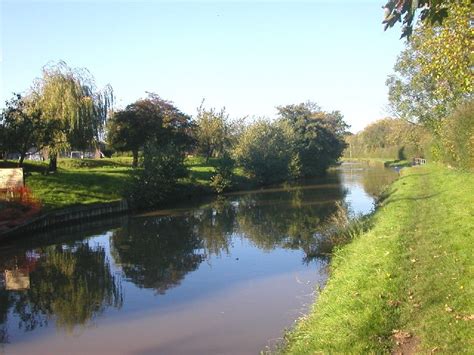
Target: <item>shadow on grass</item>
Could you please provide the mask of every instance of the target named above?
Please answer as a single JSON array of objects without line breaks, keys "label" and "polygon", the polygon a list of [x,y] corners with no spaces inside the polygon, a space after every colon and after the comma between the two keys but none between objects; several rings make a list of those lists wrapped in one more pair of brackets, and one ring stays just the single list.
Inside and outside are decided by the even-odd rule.
[{"label": "shadow on grass", "polygon": [[[46,171],[48,164],[44,162],[24,162],[23,167],[25,173],[38,172],[42,173]],[[0,161],[0,168],[18,168],[18,162],[9,160],[7,161]]]},{"label": "shadow on grass", "polygon": [[199,180],[210,181],[212,176],[215,174],[214,171],[203,171],[189,170],[189,177],[193,180]]}]

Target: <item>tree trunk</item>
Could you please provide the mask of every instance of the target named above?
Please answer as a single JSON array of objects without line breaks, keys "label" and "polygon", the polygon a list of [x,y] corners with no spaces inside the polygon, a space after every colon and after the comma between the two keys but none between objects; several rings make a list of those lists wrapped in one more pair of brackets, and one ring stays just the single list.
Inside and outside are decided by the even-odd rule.
[{"label": "tree trunk", "polygon": [[210,158],[211,157],[213,153],[213,149],[212,148],[208,148],[207,150],[205,159],[206,163],[208,163]]},{"label": "tree trunk", "polygon": [[134,150],[133,152],[132,150],[133,158],[132,167],[135,168],[138,166],[138,150]]},{"label": "tree trunk", "polygon": [[24,158],[25,160],[26,153],[20,153],[20,157],[19,161],[18,166],[21,167],[23,166]]},{"label": "tree trunk", "polygon": [[56,172],[57,170],[57,153],[53,154],[52,153],[49,157],[49,164],[48,171],[52,172]]}]

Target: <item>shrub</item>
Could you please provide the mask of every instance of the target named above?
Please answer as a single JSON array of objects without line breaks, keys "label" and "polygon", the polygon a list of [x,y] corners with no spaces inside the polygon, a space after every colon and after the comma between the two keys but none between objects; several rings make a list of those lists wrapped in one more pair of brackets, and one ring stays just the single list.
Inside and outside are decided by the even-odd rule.
[{"label": "shrub", "polygon": [[263,184],[278,182],[286,179],[289,174],[289,165],[292,154],[290,141],[281,125],[263,120],[259,120],[252,124],[246,128],[234,150],[234,155],[238,163],[249,173],[255,178],[258,183]]},{"label": "shrub", "polygon": [[453,166],[463,169],[474,169],[474,101],[471,100],[458,108],[454,113],[442,122],[440,133],[440,147],[442,151],[442,158],[444,162]]},{"label": "shrub", "polygon": [[137,209],[152,208],[157,206],[170,196],[175,189],[179,178],[185,177],[187,172],[184,163],[184,155],[174,144],[160,145],[156,141],[152,141],[145,144],[142,161],[139,168],[134,171],[131,184],[127,188],[126,194],[132,207]]},{"label": "shrub", "polygon": [[224,155],[218,162],[215,168],[216,174],[212,176],[210,186],[219,194],[220,194],[231,188],[233,183],[233,171],[235,164],[234,160],[225,152]]}]

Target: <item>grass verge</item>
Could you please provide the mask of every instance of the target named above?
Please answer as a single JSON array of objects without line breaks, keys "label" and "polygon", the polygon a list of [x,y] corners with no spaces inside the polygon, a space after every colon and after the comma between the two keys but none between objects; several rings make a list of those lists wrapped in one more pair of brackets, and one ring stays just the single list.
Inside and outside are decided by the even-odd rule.
[{"label": "grass verge", "polygon": [[295,329],[288,333],[284,352],[289,354],[389,352],[393,351],[416,352],[440,351],[450,353],[461,352],[474,353],[473,333],[474,295],[474,260],[471,255],[474,248],[474,177],[472,173],[453,171],[437,164],[402,170],[402,177],[392,185],[381,205],[372,218],[373,227],[333,254],[331,277],[309,315],[299,321]]}]

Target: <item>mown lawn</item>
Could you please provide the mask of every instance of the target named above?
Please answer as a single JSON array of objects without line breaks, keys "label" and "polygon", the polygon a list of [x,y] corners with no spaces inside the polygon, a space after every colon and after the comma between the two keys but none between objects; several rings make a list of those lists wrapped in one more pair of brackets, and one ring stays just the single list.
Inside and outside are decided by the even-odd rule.
[{"label": "mown lawn", "polygon": [[437,165],[402,170],[402,177],[391,186],[384,201],[373,217],[373,228],[335,253],[329,281],[309,315],[299,321],[295,329],[287,334],[288,342],[283,352],[290,354],[337,353],[373,353],[397,351],[416,352],[474,353],[474,259],[472,255],[474,248],[474,177],[472,173],[456,171]]},{"label": "mown lawn", "polygon": [[[132,172],[131,163],[131,158],[125,157],[119,157],[108,159],[58,159],[58,171],[52,174],[44,175],[48,165],[43,162],[26,162],[24,167],[26,184],[30,189],[36,198],[40,200],[46,210],[70,206],[113,201],[123,198],[125,188]],[[202,192],[211,192],[210,185],[211,178],[215,172],[215,167],[218,163],[217,159],[210,159],[207,163],[203,157],[188,157],[185,162],[188,168],[189,176],[180,182],[182,189],[192,189],[196,186]],[[236,169],[236,185],[240,187],[245,185],[248,180],[241,169]],[[0,162],[0,167],[16,167],[16,162]]]}]

